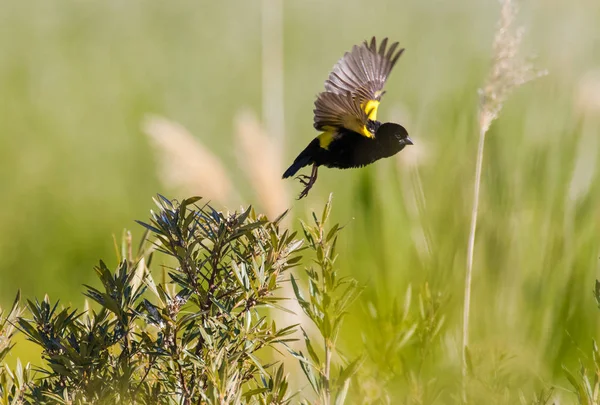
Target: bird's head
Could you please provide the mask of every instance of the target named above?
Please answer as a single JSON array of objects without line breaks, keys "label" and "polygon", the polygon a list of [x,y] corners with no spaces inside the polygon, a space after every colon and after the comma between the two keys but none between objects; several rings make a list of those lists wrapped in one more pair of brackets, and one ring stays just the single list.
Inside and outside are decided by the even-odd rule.
[{"label": "bird's head", "polygon": [[394,140],[400,143],[402,147],[409,145],[413,145],[412,139],[411,141],[406,130],[403,126],[395,123],[383,123],[378,129],[376,133],[376,138],[383,139],[388,138],[386,139]]}]

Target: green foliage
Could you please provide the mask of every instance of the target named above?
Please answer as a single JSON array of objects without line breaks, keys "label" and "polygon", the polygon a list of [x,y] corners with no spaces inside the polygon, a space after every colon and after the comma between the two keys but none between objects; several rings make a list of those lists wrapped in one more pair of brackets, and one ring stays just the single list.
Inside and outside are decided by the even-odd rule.
[{"label": "green foliage", "polygon": [[3,362],[14,345],[12,341],[16,331],[15,326],[18,318],[21,314],[23,310],[19,307],[20,291],[14,301],[10,311],[6,314],[0,307],[0,404],[6,405],[22,403],[25,394],[32,379],[31,364],[26,364],[24,368],[22,364],[18,359],[15,368],[16,369],[12,370]]},{"label": "green foliage", "polygon": [[5,315],[4,311],[0,306],[0,362],[2,362],[10,350],[13,346],[11,340],[15,332],[14,323],[22,311],[19,307],[20,293],[19,291],[14,301],[10,311]]},{"label": "green foliage", "polygon": [[[222,213],[192,197],[180,203],[158,196],[155,202],[158,208],[147,222],[138,222],[147,230],[134,253],[131,234],[126,233],[117,255],[119,259],[114,271],[102,260],[95,268],[98,286],[87,285],[84,294],[88,299],[84,311],[52,301],[47,295],[41,300],[27,300],[23,308],[18,293],[10,310],[0,312],[0,404],[236,404],[283,405],[295,402],[318,405],[405,403],[409,405],[459,403],[459,360],[438,364],[447,354],[447,344],[452,335],[447,325],[448,298],[425,283],[417,290],[409,285],[402,300],[391,300],[379,295],[364,300],[359,332],[363,345],[345,354],[345,315],[364,289],[354,280],[339,274],[337,246],[341,226],[328,224],[331,211],[331,195],[320,217],[312,214],[312,223],[301,222],[302,236],[281,228],[282,216],[271,222],[249,208],[240,212]],[[468,353],[470,380],[468,388],[469,403],[550,405],[556,398],[556,392],[545,384],[527,385],[530,374],[522,373],[509,352],[470,348]],[[289,279],[298,303],[310,323],[278,327],[268,311],[289,311],[279,304],[285,297],[276,295],[290,270],[300,262],[302,249],[310,259],[305,269],[306,283],[290,274]],[[581,405],[599,404],[600,351],[594,341],[591,367],[582,365],[578,373],[564,371]],[[16,362],[14,369],[4,363],[18,331],[42,350],[41,367]],[[307,384],[293,385],[284,365],[286,358],[296,358]],[[302,350],[292,349],[295,330],[300,329]],[[600,307],[600,281],[594,291]],[[443,375],[434,376],[436,370],[444,370]]]},{"label": "green foliage", "polygon": [[435,364],[440,351],[439,342],[445,322],[444,310],[447,300],[439,294],[433,294],[427,283],[413,294],[413,288],[409,285],[402,301],[395,300],[390,303],[384,299],[367,302],[362,313],[364,325],[361,335],[367,354],[367,365],[359,374],[354,385],[355,397],[363,398],[363,403],[393,403],[390,397],[390,393],[399,398],[402,391],[407,393],[403,399],[405,404],[427,404],[436,403],[440,396],[443,382],[438,378],[428,377],[431,366]]},{"label": "green foliage", "polygon": [[340,277],[335,264],[337,256],[336,249],[338,234],[341,229],[337,224],[327,230],[326,226],[331,210],[332,195],[331,194],[320,218],[320,221],[313,212],[314,225],[302,224],[303,233],[309,249],[315,254],[314,265],[305,269],[308,279],[308,298],[301,290],[295,278],[290,276],[295,295],[303,311],[314,324],[321,336],[323,356],[318,355],[315,346],[304,329],[302,330],[308,358],[301,352],[291,352],[299,359],[301,368],[322,405],[336,404],[342,405],[345,401],[351,379],[363,360],[358,358],[334,369],[333,362],[334,353],[340,355],[337,345],[342,322],[350,306],[361,292],[355,280]]},{"label": "green foliage", "polygon": [[[568,380],[572,387],[574,394],[577,396],[578,404],[585,405],[596,405],[600,404],[600,350],[595,339],[592,339],[592,347],[591,358],[580,362],[580,366],[577,372],[573,372],[563,365],[563,369]],[[595,301],[600,309],[600,281],[596,280],[594,292]]]},{"label": "green foliage", "polygon": [[[10,349],[14,323],[27,338],[42,349],[43,366],[37,369],[37,379],[32,379],[32,368],[18,363],[15,371],[4,368],[1,373],[2,404],[23,403],[103,404],[108,403],[165,404],[287,404],[292,396],[283,366],[265,360],[272,356],[272,349],[290,341],[295,325],[279,329],[262,308],[279,308],[280,297],[275,296],[285,272],[300,260],[298,253],[302,244],[295,234],[279,228],[280,218],[272,223],[257,215],[249,208],[241,213],[220,213],[208,205],[199,205],[199,197],[176,203],[159,196],[155,201],[158,207],[147,224],[140,222],[153,236],[150,245],[143,240],[136,254],[132,254],[131,237],[126,237],[121,254],[123,258],[112,272],[102,260],[95,269],[101,287],[87,286],[86,295],[93,303],[84,311],[54,303],[47,296],[41,301],[27,301],[26,312],[21,316],[16,302],[7,316],[1,318],[2,356]],[[157,253],[172,265],[164,265],[168,277],[165,283],[155,283],[150,265]]]}]

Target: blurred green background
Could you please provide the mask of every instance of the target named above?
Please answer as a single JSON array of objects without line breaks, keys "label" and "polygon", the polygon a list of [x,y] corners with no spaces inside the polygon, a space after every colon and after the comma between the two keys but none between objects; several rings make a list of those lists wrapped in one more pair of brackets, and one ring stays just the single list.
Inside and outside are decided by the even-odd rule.
[{"label": "blurred green background", "polygon": [[[231,209],[249,203],[265,209],[274,198],[293,209],[292,216],[305,218],[310,209],[320,209],[330,191],[334,193],[334,218],[346,226],[340,246],[340,268],[368,285],[362,305],[358,305],[348,332],[348,347],[359,347],[367,302],[384,308],[402,300],[409,284],[418,290],[427,282],[432,292],[441,294],[445,319],[436,362],[428,373],[457,375],[466,248],[477,142],[477,91],[487,76],[500,5],[494,0],[426,1],[233,1],[229,2],[155,1],[54,1],[0,0],[0,303],[7,306],[19,288],[27,298],[49,296],[82,305],[81,284],[93,280],[92,266],[101,258],[115,263],[112,234],[119,238],[123,228],[142,234],[132,220],[146,218],[156,192],[176,197],[207,191],[176,188],[164,181],[161,149],[153,146],[142,125],[147,114],[159,115],[182,125],[222,164],[235,191],[214,204]],[[592,292],[600,265],[600,189],[598,177],[600,102],[600,1],[531,0],[522,3],[518,22],[526,27],[524,54],[537,54],[536,66],[549,70],[549,75],[519,88],[508,101],[487,137],[479,225],[476,244],[471,340],[476,353],[505,352],[516,359],[512,366],[527,381],[516,385],[530,388],[539,382],[564,385],[560,365],[575,366],[598,332],[598,314]],[[307,199],[295,202],[298,183],[266,180],[261,189],[248,179],[248,166],[262,160],[277,180],[284,167],[314,135],[311,106],[333,64],[354,44],[374,35],[398,40],[407,49],[391,76],[378,118],[402,122],[417,145],[366,169],[350,171],[321,170],[319,181]],[[278,141],[276,149],[254,142],[254,161],[238,145],[240,111],[248,111],[260,119],[269,139]],[[12,356],[31,357],[24,345],[19,345]],[[277,126],[278,119],[283,119],[283,133],[267,133]],[[278,53],[278,26],[282,31],[282,54]],[[278,99],[278,78],[282,79],[283,99]],[[282,3],[281,13],[271,7]]]}]

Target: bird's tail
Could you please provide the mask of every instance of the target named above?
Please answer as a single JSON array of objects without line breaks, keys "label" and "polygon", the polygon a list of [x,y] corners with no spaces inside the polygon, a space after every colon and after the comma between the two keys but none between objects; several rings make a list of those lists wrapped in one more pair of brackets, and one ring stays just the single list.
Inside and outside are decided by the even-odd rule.
[{"label": "bird's tail", "polygon": [[283,179],[288,178],[296,174],[299,170],[308,165],[312,162],[312,158],[311,157],[306,155],[300,154],[295,160],[291,166],[285,171],[282,177]]}]

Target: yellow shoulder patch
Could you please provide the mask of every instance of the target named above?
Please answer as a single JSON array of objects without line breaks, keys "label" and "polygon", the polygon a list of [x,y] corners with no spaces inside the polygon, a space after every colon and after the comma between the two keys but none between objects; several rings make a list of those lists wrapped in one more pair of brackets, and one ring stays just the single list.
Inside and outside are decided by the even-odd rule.
[{"label": "yellow shoulder patch", "polygon": [[327,150],[329,146],[334,139],[335,129],[331,129],[333,130],[328,130],[324,132],[317,136],[317,138],[319,141],[319,146],[322,148]]},{"label": "yellow shoulder patch", "polygon": [[343,123],[343,127],[350,130],[358,133],[368,138],[374,138],[374,135],[367,129],[366,125],[361,122],[361,120],[356,117],[352,116],[347,116]]},{"label": "yellow shoulder patch", "polygon": [[361,106],[367,115],[370,120],[375,121],[377,118],[377,112],[380,102],[376,100],[369,100],[361,104]]},{"label": "yellow shoulder patch", "polygon": [[375,138],[374,134],[369,131],[366,126],[363,126],[360,132],[359,133],[368,138]]}]

